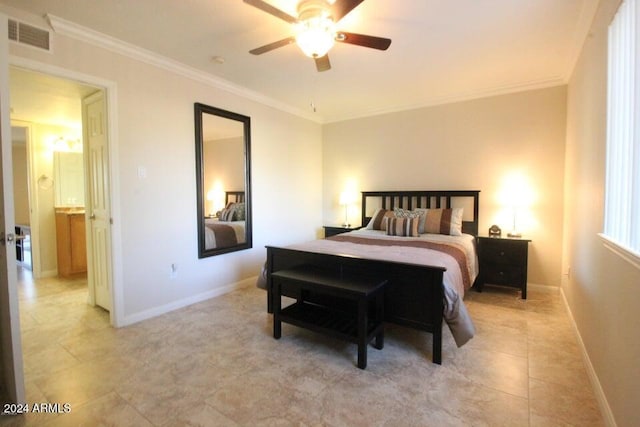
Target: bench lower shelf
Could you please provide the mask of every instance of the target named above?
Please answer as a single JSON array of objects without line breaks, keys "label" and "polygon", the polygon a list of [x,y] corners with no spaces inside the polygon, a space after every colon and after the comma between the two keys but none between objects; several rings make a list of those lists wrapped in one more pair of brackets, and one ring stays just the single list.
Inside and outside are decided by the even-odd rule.
[{"label": "bench lower shelf", "polygon": [[[358,344],[358,321],[357,317],[351,314],[310,303],[302,302],[297,302],[281,310],[280,321],[287,323],[333,337]],[[382,330],[383,326],[382,321],[370,321],[367,326],[366,341],[369,342]]]}]

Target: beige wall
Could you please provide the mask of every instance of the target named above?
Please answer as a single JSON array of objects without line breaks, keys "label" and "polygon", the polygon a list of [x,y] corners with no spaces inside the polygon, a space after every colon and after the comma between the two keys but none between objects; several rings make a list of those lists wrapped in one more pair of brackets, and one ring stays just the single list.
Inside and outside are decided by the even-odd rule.
[{"label": "beige wall", "polygon": [[586,41],[568,87],[567,144],[565,175],[565,232],[564,265],[571,267],[571,276],[563,280],[562,287],[589,358],[588,369],[597,376],[598,385],[596,391],[602,400],[606,395],[605,416],[612,415],[618,426],[640,426],[640,406],[638,402],[640,391],[640,271],[604,247],[597,234],[602,231],[603,223],[606,145],[607,27],[617,8],[620,0],[602,0],[589,37]]},{"label": "beige wall", "polygon": [[[313,238],[321,222],[321,125],[225,90],[197,78],[193,78],[53,32],[53,54],[14,44],[10,46],[12,58],[27,60],[37,68],[60,70],[64,74],[90,77],[85,83],[94,84],[104,82],[113,86],[115,116],[111,117],[116,129],[110,140],[113,164],[112,190],[115,284],[120,289],[123,308],[117,320],[123,325],[165,312],[233,288],[234,284],[258,275],[265,258],[267,244],[283,244]],[[194,121],[194,101],[250,116],[252,123],[252,166],[253,249],[198,260],[197,244]],[[1,6],[10,15],[43,28],[48,26],[44,19]],[[295,203],[297,215],[292,219],[283,220],[282,211],[273,207],[283,202],[283,197]],[[177,265],[177,277],[171,278],[171,264]],[[138,177],[138,169],[146,169],[146,178]]]},{"label": "beige wall", "polygon": [[[497,223],[505,232],[511,229],[512,214],[503,201],[503,194],[514,182],[518,182],[529,196],[530,206],[520,216],[521,229],[526,237],[532,239],[529,261],[529,282],[559,287],[561,276],[563,187],[566,87],[556,87],[547,89],[518,93],[329,124],[323,127],[323,212],[325,224],[341,224],[344,219],[344,211],[338,204],[339,193],[348,185],[359,191],[412,189],[465,189],[480,190],[480,231],[486,233],[491,224]],[[359,224],[359,207],[352,210],[351,222]]]}]

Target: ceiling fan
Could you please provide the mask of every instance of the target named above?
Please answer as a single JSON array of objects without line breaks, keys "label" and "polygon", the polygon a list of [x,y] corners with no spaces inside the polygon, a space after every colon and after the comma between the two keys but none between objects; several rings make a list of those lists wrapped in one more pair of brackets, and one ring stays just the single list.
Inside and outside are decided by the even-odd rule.
[{"label": "ceiling fan", "polygon": [[251,54],[259,55],[295,42],[305,54],[315,60],[316,67],[319,72],[331,69],[328,53],[336,41],[381,50],[387,50],[391,43],[390,39],[341,31],[337,31],[335,27],[336,23],[365,0],[337,0],[332,4],[327,0],[301,0],[297,6],[298,18],[294,17],[262,0],[244,0],[244,2],[287,22],[293,24],[295,35],[257,48],[250,51]]}]

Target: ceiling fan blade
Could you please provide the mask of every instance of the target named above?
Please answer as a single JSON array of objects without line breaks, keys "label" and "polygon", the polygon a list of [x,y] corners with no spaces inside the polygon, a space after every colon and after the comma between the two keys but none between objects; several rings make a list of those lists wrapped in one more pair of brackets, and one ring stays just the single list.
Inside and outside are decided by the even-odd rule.
[{"label": "ceiling fan blade", "polygon": [[289,37],[263,46],[262,46],[249,51],[252,55],[260,55],[270,51],[290,44],[295,42],[295,37]]},{"label": "ceiling fan blade", "polygon": [[328,55],[327,53],[324,57],[315,58],[315,62],[316,66],[318,72],[321,72],[326,71],[331,69],[331,64]]},{"label": "ceiling fan blade", "polygon": [[263,11],[283,20],[289,23],[296,23],[298,20],[290,15],[275,7],[261,0],[244,0],[245,3],[255,7]]},{"label": "ceiling fan blade", "polygon": [[391,39],[372,36],[353,33],[343,32],[339,32],[337,35],[335,40],[339,42],[362,46],[380,50],[387,50],[391,43]]},{"label": "ceiling fan blade", "polygon": [[335,22],[337,22],[342,18],[364,1],[365,0],[337,0],[331,7],[332,16]]}]

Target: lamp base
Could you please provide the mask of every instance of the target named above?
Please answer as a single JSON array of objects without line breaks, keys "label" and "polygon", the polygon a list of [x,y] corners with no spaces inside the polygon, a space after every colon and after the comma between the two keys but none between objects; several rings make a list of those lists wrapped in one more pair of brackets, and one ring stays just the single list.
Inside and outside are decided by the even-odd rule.
[{"label": "lamp base", "polygon": [[523,237],[522,236],[522,234],[516,231],[512,231],[507,234],[508,237],[519,238]]}]

